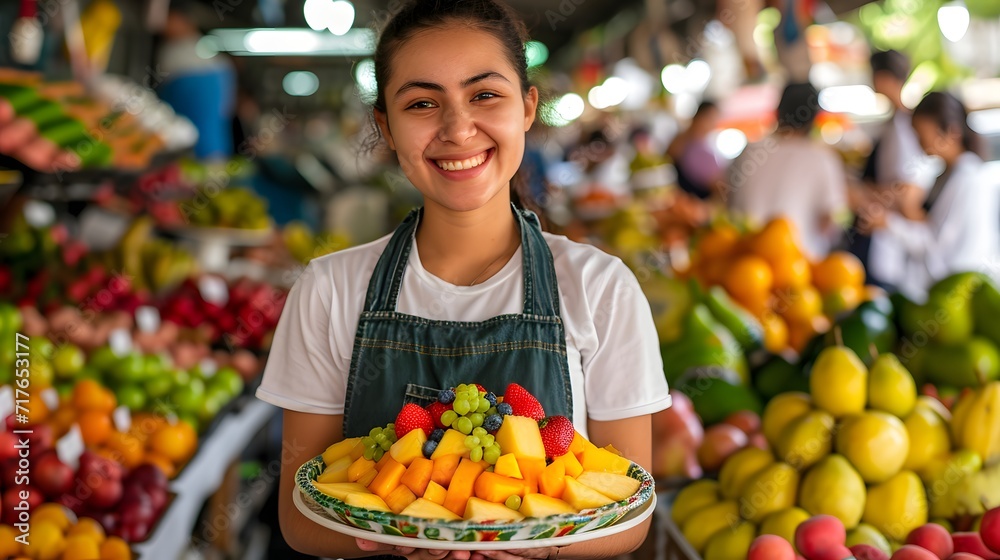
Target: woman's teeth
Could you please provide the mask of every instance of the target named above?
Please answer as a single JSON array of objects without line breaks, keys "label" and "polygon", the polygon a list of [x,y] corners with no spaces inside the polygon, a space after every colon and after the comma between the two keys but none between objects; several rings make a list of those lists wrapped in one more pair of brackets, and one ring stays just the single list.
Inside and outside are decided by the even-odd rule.
[{"label": "woman's teeth", "polygon": [[470,169],[478,166],[485,162],[487,156],[487,152],[483,152],[483,153],[468,159],[458,161],[442,160],[435,160],[435,163],[442,169],[450,171],[454,171]]}]

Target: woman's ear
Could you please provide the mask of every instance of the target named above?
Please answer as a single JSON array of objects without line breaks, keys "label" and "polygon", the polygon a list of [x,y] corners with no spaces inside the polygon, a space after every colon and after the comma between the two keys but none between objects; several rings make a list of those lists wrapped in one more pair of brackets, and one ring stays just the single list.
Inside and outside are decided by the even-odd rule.
[{"label": "woman's ear", "polygon": [[376,123],[380,130],[382,136],[386,141],[391,150],[395,151],[394,143],[391,134],[387,118],[387,114],[383,111],[374,107],[373,112]]},{"label": "woman's ear", "polygon": [[525,133],[529,130],[535,120],[539,98],[539,94],[537,88],[532,85],[524,96],[525,120],[524,127]]}]

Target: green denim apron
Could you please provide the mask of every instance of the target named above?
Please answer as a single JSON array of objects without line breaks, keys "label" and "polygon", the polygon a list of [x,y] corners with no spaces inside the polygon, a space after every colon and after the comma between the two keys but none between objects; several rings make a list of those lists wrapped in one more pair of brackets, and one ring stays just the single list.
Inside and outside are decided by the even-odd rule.
[{"label": "green denim apron", "polygon": [[572,419],[572,394],[553,258],[534,214],[512,208],[520,228],[523,263],[524,300],[522,313],[502,315],[480,322],[437,321],[396,312],[404,272],[413,244],[422,209],[413,210],[395,231],[373,271],[356,334],[346,393],[344,428],[345,438],[366,435],[371,428],[393,422],[403,404],[410,402],[426,405],[436,399],[441,389],[473,381],[500,395],[511,381],[519,383],[539,399],[548,415],[564,415]]}]

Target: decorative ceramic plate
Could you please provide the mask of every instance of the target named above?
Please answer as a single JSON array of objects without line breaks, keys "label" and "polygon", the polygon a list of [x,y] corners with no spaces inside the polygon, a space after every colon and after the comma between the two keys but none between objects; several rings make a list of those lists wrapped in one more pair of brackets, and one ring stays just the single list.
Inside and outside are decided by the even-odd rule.
[{"label": "decorative ceramic plate", "polygon": [[[519,521],[489,522],[447,521],[398,515],[388,512],[375,511],[349,506],[342,501],[319,491],[313,483],[325,467],[322,456],[318,456],[300,467],[296,474],[296,484],[305,499],[299,508],[305,514],[307,510],[326,521],[323,525],[336,530],[346,527],[362,530],[368,539],[376,540],[376,535],[421,539],[432,541],[483,542],[496,541],[534,541],[553,538],[560,539],[606,528],[613,525],[630,512],[639,508],[654,498],[654,482],[649,473],[633,462],[627,475],[641,482],[636,493],[624,500],[578,513],[526,519]],[[539,543],[533,542],[524,547],[539,547]],[[304,507],[310,500],[313,507]]]},{"label": "decorative ceramic plate", "polygon": [[656,494],[652,494],[650,500],[630,511],[617,522],[604,528],[561,536],[514,541],[481,541],[471,544],[467,541],[446,541],[416,538],[384,533],[375,533],[367,529],[361,529],[331,519],[325,510],[314,502],[307,494],[295,489],[293,493],[293,504],[309,519],[322,526],[343,534],[384,544],[416,548],[442,550],[467,550],[473,548],[480,551],[493,550],[514,550],[555,546],[566,546],[614,535],[628,530],[642,523],[654,513],[657,501]]}]

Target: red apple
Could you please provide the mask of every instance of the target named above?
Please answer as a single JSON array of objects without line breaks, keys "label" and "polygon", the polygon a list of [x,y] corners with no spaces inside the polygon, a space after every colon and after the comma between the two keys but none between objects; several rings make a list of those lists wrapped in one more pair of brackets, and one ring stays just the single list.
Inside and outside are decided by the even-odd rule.
[{"label": "red apple", "polygon": [[99,510],[109,509],[117,505],[121,500],[123,491],[121,482],[116,479],[97,477],[88,480],[84,483],[90,489],[90,496],[85,500],[91,508]]},{"label": "red apple", "polygon": [[152,464],[146,463],[136,467],[128,474],[127,481],[137,483],[142,487],[147,490],[155,488],[166,489],[168,484],[168,480],[160,469]]},{"label": "red apple", "polygon": [[891,560],[938,560],[938,557],[932,552],[919,546],[908,544],[897,549],[891,557]]},{"label": "red apple", "polygon": [[986,512],[983,516],[980,522],[980,533],[983,543],[992,551],[996,553],[1000,553],[1000,507],[996,507]]},{"label": "red apple", "polygon": [[43,493],[51,499],[71,490],[74,482],[74,473],[71,467],[61,462],[56,454],[50,454],[38,460],[35,466],[33,478]]},{"label": "red apple", "polygon": [[[18,437],[9,431],[0,431],[0,462],[4,461],[10,458],[14,458],[18,457],[18,451],[15,447],[18,443]],[[10,430],[9,425],[7,430]]]},{"label": "red apple", "polygon": [[952,534],[955,552],[967,552],[978,555],[987,560],[993,560],[1000,559],[1000,554],[995,553],[988,549],[985,544],[979,533],[969,532],[957,532]]},{"label": "red apple", "polygon": [[30,486],[11,486],[3,494],[0,502],[3,506],[2,519],[3,523],[10,525],[21,522],[21,510],[32,511],[45,500],[42,493],[38,488]]},{"label": "red apple", "polygon": [[149,495],[143,490],[136,491],[132,486],[132,491],[125,494],[116,509],[120,512],[122,517],[130,522],[135,521],[144,522],[148,525],[154,519],[156,512]]},{"label": "red apple", "polygon": [[761,417],[756,413],[749,410],[737,411],[732,413],[723,420],[723,423],[730,424],[739,428],[750,437],[754,434],[760,432],[761,428]]},{"label": "red apple", "polygon": [[690,446],[696,448],[701,445],[704,437],[704,429],[693,412],[686,412],[680,409],[669,408],[653,415],[652,419],[653,425],[653,441],[661,442],[670,439],[680,439]]},{"label": "red apple", "polygon": [[856,560],[889,560],[889,556],[882,550],[868,544],[856,544],[856,545],[849,547]]},{"label": "red apple", "polygon": [[775,535],[764,534],[758,537],[752,543],[747,556],[747,560],[794,560],[796,556],[791,544],[783,538]]},{"label": "red apple", "polygon": [[745,433],[740,429],[728,424],[718,424],[707,429],[702,443],[697,452],[699,462],[706,471],[718,470],[722,465],[725,459],[748,444],[748,439]]},{"label": "red apple", "polygon": [[980,556],[966,552],[958,552],[948,557],[947,560],[985,560]]},{"label": "red apple", "polygon": [[905,543],[919,546],[934,553],[938,558],[942,560],[951,555],[954,551],[954,546],[951,535],[948,530],[940,525],[932,523],[928,523],[913,530],[907,537]]},{"label": "red apple", "polygon": [[834,545],[828,548],[823,549],[816,552],[810,556],[810,560],[854,560],[853,552],[843,544],[839,545]]},{"label": "red apple", "polygon": [[38,452],[52,449],[54,445],[54,435],[51,426],[47,424],[37,424],[32,427],[32,433],[26,436],[30,442],[31,448],[31,453],[34,454]]}]

